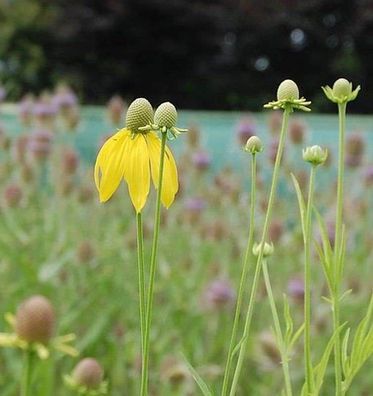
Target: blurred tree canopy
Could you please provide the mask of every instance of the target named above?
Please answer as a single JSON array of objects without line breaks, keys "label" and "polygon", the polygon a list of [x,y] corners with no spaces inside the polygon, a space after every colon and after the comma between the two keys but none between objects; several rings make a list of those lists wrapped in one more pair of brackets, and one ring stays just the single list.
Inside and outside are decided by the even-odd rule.
[{"label": "blurred tree canopy", "polygon": [[62,80],[69,82],[87,103],[103,103],[115,92],[127,97],[146,96],[156,104],[166,99],[172,99],[178,107],[210,109],[260,109],[263,103],[273,98],[278,83],[285,78],[291,78],[298,82],[304,95],[314,101],[314,107],[321,111],[329,111],[332,107],[323,97],[319,85],[329,84],[342,75],[363,86],[363,93],[353,105],[355,111],[372,112],[373,97],[373,1],[367,0],[122,0],[0,0],[0,81],[8,91],[10,99],[15,99],[28,90],[40,91]]}]

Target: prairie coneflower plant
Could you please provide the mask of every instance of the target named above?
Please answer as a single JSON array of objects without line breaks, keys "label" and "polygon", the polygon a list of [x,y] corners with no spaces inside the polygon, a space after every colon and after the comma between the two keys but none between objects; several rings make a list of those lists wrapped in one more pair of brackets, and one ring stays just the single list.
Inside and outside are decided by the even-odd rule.
[{"label": "prairie coneflower plant", "polygon": [[257,172],[256,157],[257,154],[263,151],[263,145],[258,136],[251,136],[247,141],[245,147],[245,151],[251,154],[251,184],[250,203],[249,224],[249,228],[247,245],[243,261],[243,264],[238,292],[231,336],[226,364],[224,374],[222,389],[222,395],[227,394],[228,388],[229,374],[230,374],[233,357],[234,348],[237,341],[237,334],[245,288],[246,288],[248,271],[249,271],[250,257],[252,252],[254,232],[254,227],[256,192],[256,176]]},{"label": "prairie coneflower plant", "polygon": [[20,396],[33,396],[32,383],[33,370],[36,358],[43,360],[48,358],[52,349],[74,357],[78,355],[78,351],[69,344],[76,338],[74,334],[57,337],[54,336],[56,322],[54,309],[49,301],[45,297],[36,295],[31,297],[23,302],[19,307],[15,316],[11,314],[6,314],[6,320],[13,329],[13,333],[0,333],[0,346],[5,347],[12,347],[21,349],[24,355],[23,370],[20,382]]},{"label": "prairie coneflower plant", "polygon": [[[177,119],[177,112],[175,107],[169,102],[161,104],[154,113],[151,105],[145,98],[140,98],[132,102],[128,109],[126,117],[126,127],[120,130],[105,143],[98,154],[96,162],[94,175],[101,202],[107,201],[117,189],[123,178],[127,183],[130,197],[136,212],[139,285],[139,300],[142,359],[141,390],[141,396],[147,395],[148,383],[149,348],[151,319],[152,315],[153,295],[157,259],[161,209],[161,203],[168,209],[172,203],[178,190],[178,179],[176,163],[170,150],[166,145],[167,139],[174,139],[182,132],[187,131],[176,127]],[[150,178],[152,178],[157,194],[154,224],[154,230],[148,284],[146,289],[144,265],[142,211],[146,203],[150,188]]]},{"label": "prairie coneflower plant", "polygon": [[247,349],[247,346],[256,296],[262,265],[263,255],[272,213],[273,206],[276,194],[281,162],[285,144],[289,118],[290,114],[295,110],[309,111],[311,110],[307,107],[311,102],[299,97],[299,90],[297,84],[291,80],[285,80],[279,86],[277,92],[277,100],[269,103],[264,106],[265,108],[276,109],[282,109],[283,113],[282,124],[272,179],[267,208],[261,238],[259,245],[260,247],[257,258],[256,263],[253,281],[251,289],[242,338],[239,347],[239,353],[230,390],[230,396],[232,396],[236,394],[239,379]]},{"label": "prairie coneflower plant", "polygon": [[326,161],[328,153],[319,146],[306,147],[303,151],[303,160],[311,164],[311,170],[309,182],[307,204],[305,204],[300,187],[294,176],[292,176],[296,190],[300,209],[304,246],[304,348],[305,386],[306,394],[311,395],[315,394],[315,383],[311,353],[311,286],[312,282],[311,277],[311,253],[312,231],[312,218],[313,202],[316,168]]},{"label": "prairie coneflower plant", "polygon": [[[327,98],[338,105],[339,123],[338,169],[337,192],[335,238],[333,261],[331,291],[330,289],[333,315],[333,325],[335,333],[340,328],[340,314],[341,286],[343,274],[344,260],[344,248],[345,244],[344,237],[343,211],[344,203],[344,178],[345,156],[346,106],[349,101],[355,100],[360,90],[360,85],[353,91],[352,83],[341,77],[334,83],[332,88],[328,86],[322,88]],[[334,349],[336,396],[342,395],[342,361],[341,338],[338,332],[336,335]]]}]

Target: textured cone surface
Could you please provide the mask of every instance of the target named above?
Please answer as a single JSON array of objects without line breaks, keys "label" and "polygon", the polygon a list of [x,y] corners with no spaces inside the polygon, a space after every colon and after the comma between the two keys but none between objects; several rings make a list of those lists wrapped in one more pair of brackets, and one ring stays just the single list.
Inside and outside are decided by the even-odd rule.
[{"label": "textured cone surface", "polygon": [[277,96],[278,100],[290,100],[299,99],[299,90],[297,85],[294,81],[290,80],[284,80],[279,86],[277,92]]},{"label": "textured cone surface", "polygon": [[147,126],[153,122],[153,109],[149,101],[144,98],[138,98],[132,102],[127,111],[126,118],[126,128],[136,133],[139,129],[141,127]]},{"label": "textured cone surface", "polygon": [[47,343],[53,335],[55,326],[55,314],[51,304],[44,296],[33,296],[21,304],[16,314],[16,324],[15,326],[17,335],[26,341],[31,342]]},{"label": "textured cone surface", "polygon": [[157,109],[155,113],[154,119],[156,124],[161,127],[165,127],[170,128],[175,127],[177,123],[177,111],[175,107],[172,103],[169,102],[165,102],[160,105]]},{"label": "textured cone surface", "polygon": [[77,384],[85,386],[90,389],[94,389],[99,387],[103,380],[103,371],[99,363],[95,359],[91,358],[85,358],[78,363],[74,370],[73,374],[73,378]]},{"label": "textured cone surface", "polygon": [[334,84],[333,85],[333,93],[335,97],[343,97],[348,96],[351,92],[351,85],[348,80],[344,79],[345,78],[341,78],[337,80],[336,80]]}]

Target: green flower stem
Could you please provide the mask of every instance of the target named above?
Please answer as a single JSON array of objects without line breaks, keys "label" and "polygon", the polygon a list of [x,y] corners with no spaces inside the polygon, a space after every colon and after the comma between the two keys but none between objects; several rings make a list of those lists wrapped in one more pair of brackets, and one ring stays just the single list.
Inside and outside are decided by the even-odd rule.
[{"label": "green flower stem", "polygon": [[345,158],[345,134],[346,112],[346,103],[338,104],[339,114],[339,142],[338,165],[338,174],[337,197],[336,222],[335,229],[335,247],[336,257],[340,256],[339,255],[339,249],[341,245],[341,241],[343,224],[343,216],[344,194],[344,180]]},{"label": "green flower stem", "polygon": [[28,349],[24,351],[23,368],[21,383],[21,396],[31,396],[31,387],[32,365],[32,359],[33,355],[32,350]]},{"label": "green flower stem", "polygon": [[270,281],[267,263],[267,259],[263,259],[262,264],[263,274],[267,293],[271,309],[273,319],[277,342],[280,351],[282,363],[283,372],[285,381],[285,392],[286,396],[292,396],[292,388],[290,376],[289,361],[288,356],[287,349],[285,345],[279,317]]},{"label": "green flower stem", "polygon": [[312,233],[311,229],[312,225],[312,210],[313,206],[314,184],[316,170],[316,166],[312,166],[310,176],[308,194],[305,223],[304,238],[304,261],[305,259],[304,278],[305,287],[304,294],[304,321],[305,325],[304,332],[304,345],[305,379],[307,394],[311,395],[314,391],[314,381],[312,364],[311,353],[311,338],[310,334],[311,330],[311,241]]},{"label": "green flower stem", "polygon": [[344,187],[345,150],[345,134],[346,112],[346,103],[342,103],[338,105],[339,115],[339,143],[338,166],[337,204],[336,217],[334,255],[334,287],[332,299],[333,305],[333,327],[336,335],[335,340],[334,351],[336,396],[342,396],[342,391],[341,342],[339,331],[338,333],[337,330],[340,326],[340,293],[341,273],[340,268],[342,264],[340,261],[341,254],[343,223]]},{"label": "green flower stem", "polygon": [[154,285],[157,261],[158,245],[160,223],[161,207],[161,197],[163,181],[164,158],[167,135],[166,133],[162,133],[161,148],[160,158],[159,177],[157,192],[157,197],[155,214],[153,239],[150,266],[150,271],[148,293],[146,304],[145,330],[144,341],[144,362],[142,370],[141,387],[141,396],[147,396],[148,392],[148,379],[149,357],[150,336],[150,332],[152,316],[152,312],[154,292]]},{"label": "green flower stem", "polygon": [[280,168],[285,143],[289,117],[292,108],[288,105],[284,110],[278,150],[273,173],[270,193],[269,197],[267,210],[264,223],[262,235],[260,243],[260,250],[257,259],[254,277],[246,315],[245,324],[242,341],[231,387],[230,396],[234,396],[236,393],[238,382],[247,348],[248,341],[252,318],[256,295],[259,282],[259,278],[261,271],[261,267],[265,244],[267,236],[277,187]]},{"label": "green flower stem", "polygon": [[137,226],[137,243],[138,265],[138,271],[139,293],[139,302],[140,324],[141,340],[142,362],[142,367],[144,367],[144,342],[145,320],[146,307],[145,298],[146,298],[145,283],[144,257],[143,236],[143,230],[142,217],[141,212],[136,214]]},{"label": "green flower stem", "polygon": [[250,208],[249,231],[247,245],[245,253],[239,288],[233,325],[230,342],[224,376],[221,396],[226,396],[228,391],[228,385],[233,357],[233,353],[237,336],[238,327],[244,293],[247,282],[247,276],[250,265],[250,258],[252,253],[254,232],[255,203],[256,199],[256,154],[252,154],[251,169],[251,191]]}]

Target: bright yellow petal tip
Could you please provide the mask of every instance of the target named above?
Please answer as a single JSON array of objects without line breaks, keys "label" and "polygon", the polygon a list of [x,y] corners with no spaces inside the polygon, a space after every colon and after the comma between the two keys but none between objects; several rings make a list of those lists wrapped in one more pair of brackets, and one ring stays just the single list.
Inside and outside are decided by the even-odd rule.
[{"label": "bright yellow petal tip", "polygon": [[94,176],[96,186],[99,192],[100,201],[105,202],[110,199],[113,194],[117,189],[124,174],[127,160],[125,154],[126,147],[131,138],[131,133],[125,129],[122,129],[106,141],[99,152],[95,163]]}]

